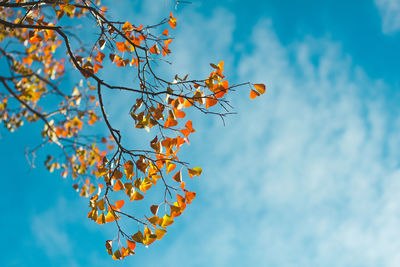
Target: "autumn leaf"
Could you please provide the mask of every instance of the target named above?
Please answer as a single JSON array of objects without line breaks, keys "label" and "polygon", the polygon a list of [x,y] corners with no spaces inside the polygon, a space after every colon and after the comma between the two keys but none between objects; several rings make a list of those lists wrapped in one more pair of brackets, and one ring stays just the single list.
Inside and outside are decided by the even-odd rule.
[{"label": "autumn leaf", "polygon": [[206,102],[206,106],[205,104],[206,109],[215,105],[219,102],[218,101],[216,98],[212,97],[207,97]]},{"label": "autumn leaf", "polygon": [[168,22],[171,28],[174,29],[175,29],[175,28],[177,24],[177,18],[175,18],[174,19],[173,14],[171,11],[170,16],[170,18]]},{"label": "autumn leaf", "polygon": [[124,206],[125,202],[124,200],[118,200],[120,201],[116,201],[115,204],[115,209],[118,210],[119,210]]},{"label": "autumn leaf", "polygon": [[105,218],[105,222],[107,223],[115,221],[117,219],[114,214],[114,212],[110,211],[109,211],[106,216]]},{"label": "autumn leaf", "polygon": [[253,84],[253,85],[257,91],[261,94],[264,94],[266,90],[266,88],[264,84]]},{"label": "autumn leaf", "polygon": [[165,235],[167,231],[164,229],[155,229],[155,233],[157,237],[158,240],[162,239],[164,235]]},{"label": "autumn leaf", "polygon": [[250,95],[250,99],[254,99],[259,96],[260,96],[260,93],[252,89],[251,88]]},{"label": "autumn leaf", "polygon": [[107,240],[105,244],[108,254],[111,255],[113,254],[112,249],[112,240]]},{"label": "autumn leaf", "polygon": [[149,49],[149,53],[152,54],[160,54],[161,52],[156,43],[155,45],[154,45]]},{"label": "autumn leaf", "polygon": [[139,201],[137,200],[141,200],[145,197],[137,191],[135,191],[132,196],[131,195],[130,201],[134,200]]},{"label": "autumn leaf", "polygon": [[196,193],[194,192],[185,192],[185,198],[187,203],[190,204],[191,204],[192,200],[196,197]]},{"label": "autumn leaf", "polygon": [[136,243],[132,241],[128,240],[127,241],[127,246],[130,250],[131,248],[131,251],[135,251],[134,250],[136,246]]},{"label": "autumn leaf", "polygon": [[121,52],[125,52],[128,51],[128,50],[124,42],[116,42],[117,50]]},{"label": "autumn leaf", "polygon": [[192,169],[188,169],[188,171],[190,178],[193,178],[195,176],[200,176],[202,172],[202,169],[199,167],[195,167]]},{"label": "autumn leaf", "polygon": [[142,232],[140,231],[139,231],[135,234],[131,236],[133,237],[131,237],[135,242],[139,243],[143,243],[143,241],[144,237]]},{"label": "autumn leaf", "polygon": [[151,212],[155,215],[157,215],[158,210],[159,206],[157,205],[152,205],[150,208]]},{"label": "autumn leaf", "polygon": [[182,176],[181,171],[178,171],[173,177],[173,178],[175,181],[180,183],[181,181],[182,183]]},{"label": "autumn leaf", "polygon": [[127,20],[127,23],[126,21],[122,27],[122,31],[125,32],[134,30],[134,28],[131,23],[130,24]]},{"label": "autumn leaf", "polygon": [[162,222],[161,227],[165,228],[166,227],[174,223],[174,219],[171,217],[167,215],[164,215],[162,219],[163,219]]}]

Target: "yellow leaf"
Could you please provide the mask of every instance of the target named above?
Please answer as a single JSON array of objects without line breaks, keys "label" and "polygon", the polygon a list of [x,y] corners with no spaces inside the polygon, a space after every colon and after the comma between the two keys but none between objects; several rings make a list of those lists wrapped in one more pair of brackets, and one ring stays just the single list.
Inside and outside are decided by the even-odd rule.
[{"label": "yellow leaf", "polygon": [[70,17],[73,17],[74,16],[75,6],[73,5],[66,5],[64,8],[64,12]]},{"label": "yellow leaf", "polygon": [[193,178],[195,176],[200,176],[202,172],[202,169],[199,167],[195,167],[192,169],[188,169],[188,171],[190,178]]},{"label": "yellow leaf", "polygon": [[114,212],[109,211],[106,217],[105,218],[105,222],[107,223],[115,221],[116,219],[114,215]]},{"label": "yellow leaf", "polygon": [[164,229],[156,229],[155,232],[156,235],[158,240],[162,239],[162,238],[166,233],[167,231]]},{"label": "yellow leaf", "polygon": [[132,196],[131,195],[130,201],[135,200],[141,200],[145,197],[137,191],[136,190]]},{"label": "yellow leaf", "polygon": [[174,219],[166,214],[163,217],[163,219],[161,227],[165,228],[165,227],[170,225],[173,224],[174,220]]},{"label": "yellow leaf", "polygon": [[167,171],[166,173],[168,174],[169,173],[173,170],[175,169],[176,165],[176,164],[168,162],[167,163],[166,167]]},{"label": "yellow leaf", "polygon": [[146,177],[142,182],[140,186],[139,185],[139,189],[143,192],[148,191],[146,190],[150,189],[153,184],[152,183],[149,179],[149,178]]}]

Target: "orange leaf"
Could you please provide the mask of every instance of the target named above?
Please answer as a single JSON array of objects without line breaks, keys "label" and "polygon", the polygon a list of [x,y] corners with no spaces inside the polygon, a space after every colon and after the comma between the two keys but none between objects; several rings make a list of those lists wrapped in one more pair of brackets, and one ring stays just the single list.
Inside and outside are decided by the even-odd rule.
[{"label": "orange leaf", "polygon": [[40,42],[44,39],[39,35],[36,34],[30,38],[28,42],[32,44],[35,43]]},{"label": "orange leaf", "polygon": [[175,28],[177,24],[176,22],[177,20],[177,19],[173,17],[173,13],[171,11],[170,16],[170,20],[168,22],[172,29],[176,29]]},{"label": "orange leaf", "polygon": [[166,171],[167,174],[171,172],[171,171],[175,169],[176,165],[173,163],[168,162],[167,165],[166,170],[167,168],[167,173]]},{"label": "orange leaf", "polygon": [[162,33],[162,35],[168,36],[169,33],[168,29],[165,29]]},{"label": "orange leaf", "polygon": [[190,120],[186,122],[185,126],[191,133],[195,132],[195,131],[192,126],[192,121]]},{"label": "orange leaf", "polygon": [[95,60],[101,64],[104,58],[105,58],[105,54],[103,54],[103,53],[99,51],[96,56],[95,59]]},{"label": "orange leaf", "polygon": [[191,201],[196,197],[196,193],[194,192],[186,192],[185,195],[186,202],[189,204],[191,204]]},{"label": "orange leaf", "polygon": [[184,118],[186,116],[185,112],[184,112],[180,110],[175,109],[174,111],[176,116],[176,117],[180,118]]},{"label": "orange leaf", "polygon": [[216,98],[212,97],[207,97],[205,106],[207,110],[210,106],[211,107],[217,104],[218,102],[218,100]]},{"label": "orange leaf", "polygon": [[149,49],[149,53],[154,54],[160,54],[161,52],[156,43],[155,45],[154,45]]},{"label": "orange leaf", "polygon": [[99,215],[96,221],[99,225],[100,223],[100,225],[105,223],[106,222],[104,213],[101,213],[100,216]]},{"label": "orange leaf", "polygon": [[264,84],[253,84],[255,88],[260,94],[264,94],[266,90],[266,88]]},{"label": "orange leaf", "polygon": [[168,117],[164,125],[167,128],[172,127],[177,125],[178,123],[173,117],[169,116]]},{"label": "orange leaf", "polygon": [[113,188],[114,191],[119,191],[123,189],[124,189],[124,184],[120,181],[122,180],[117,180]]},{"label": "orange leaf", "polygon": [[132,31],[134,28],[131,23],[130,24],[127,20],[127,22],[125,22],[122,28],[122,31],[126,32],[127,31]]},{"label": "orange leaf", "polygon": [[128,50],[124,42],[116,42],[117,50],[120,50],[118,51],[123,52],[128,51]]},{"label": "orange leaf", "polygon": [[102,65],[95,63],[94,66],[94,73],[97,73],[99,69],[102,69],[104,67]]},{"label": "orange leaf", "polygon": [[260,96],[260,93],[252,89],[251,90],[250,95],[250,99],[254,99],[259,96]]},{"label": "orange leaf", "polygon": [[124,200],[120,200],[115,202],[115,206],[116,210],[120,210],[124,205],[125,201],[124,203]]},{"label": "orange leaf", "polygon": [[132,241],[128,240],[127,241],[127,247],[133,251],[135,249],[136,245],[136,243]]}]

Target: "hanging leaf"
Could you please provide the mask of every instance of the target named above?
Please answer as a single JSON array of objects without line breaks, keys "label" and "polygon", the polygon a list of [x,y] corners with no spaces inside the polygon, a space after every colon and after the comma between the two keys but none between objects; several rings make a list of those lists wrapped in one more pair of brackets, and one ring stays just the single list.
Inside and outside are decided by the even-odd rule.
[{"label": "hanging leaf", "polygon": [[178,171],[173,177],[173,178],[175,181],[180,183],[181,181],[182,183],[182,176],[181,171]]},{"label": "hanging leaf", "polygon": [[193,178],[195,176],[200,176],[202,172],[202,169],[199,167],[195,167],[192,169],[188,169],[188,171],[190,178]]},{"label": "hanging leaf", "polygon": [[252,89],[251,88],[250,95],[250,99],[254,99],[259,96],[260,96],[260,93]]},{"label": "hanging leaf", "polygon": [[152,205],[150,208],[151,212],[155,215],[157,215],[158,210],[159,206],[157,205]]},{"label": "hanging leaf", "polygon": [[130,201],[137,200],[135,201],[141,200],[145,197],[137,191],[135,191],[132,196],[131,195]]},{"label": "hanging leaf", "polygon": [[113,188],[113,191],[119,191],[124,189],[125,188],[123,182],[122,184],[121,180],[116,180],[116,182]]},{"label": "hanging leaf", "polygon": [[264,84],[253,84],[253,85],[257,91],[261,94],[264,94],[266,90],[266,88]]},{"label": "hanging leaf", "polygon": [[162,239],[164,235],[165,235],[167,231],[164,229],[155,229],[155,233],[157,237],[158,240]]}]

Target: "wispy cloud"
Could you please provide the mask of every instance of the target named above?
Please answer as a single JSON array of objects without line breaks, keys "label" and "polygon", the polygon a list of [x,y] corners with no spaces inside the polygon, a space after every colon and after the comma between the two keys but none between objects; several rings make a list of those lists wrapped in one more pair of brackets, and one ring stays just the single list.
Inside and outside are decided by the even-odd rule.
[{"label": "wispy cloud", "polygon": [[[269,92],[265,97],[253,102],[247,99],[247,89],[237,94],[233,101],[240,115],[231,117],[226,128],[207,123],[198,126],[199,130],[192,143],[193,154],[205,156],[202,163],[205,173],[200,184],[198,202],[191,207],[190,218],[185,218],[185,232],[163,256],[175,263],[173,251],[185,251],[176,266],[190,263],[194,266],[209,264],[216,266],[238,265],[300,266],[396,266],[400,253],[400,232],[397,226],[400,222],[400,203],[396,194],[400,186],[400,177],[398,167],[399,150],[392,144],[399,144],[398,127],[393,128],[393,120],[398,120],[398,108],[389,105],[383,94],[389,89],[383,82],[370,79],[362,69],[352,63],[351,57],[343,52],[340,44],[326,39],[305,38],[284,47],[274,33],[271,21],[264,21],[254,27],[251,43],[253,51],[243,55],[238,68],[240,79],[268,83]],[[196,52],[196,46],[188,50]],[[185,64],[196,66],[194,62],[190,63]]]},{"label": "wispy cloud", "polygon": [[382,29],[384,33],[388,34],[392,34],[400,30],[400,2],[397,0],[375,0],[375,4],[376,4],[379,10],[380,14],[382,18]]}]

